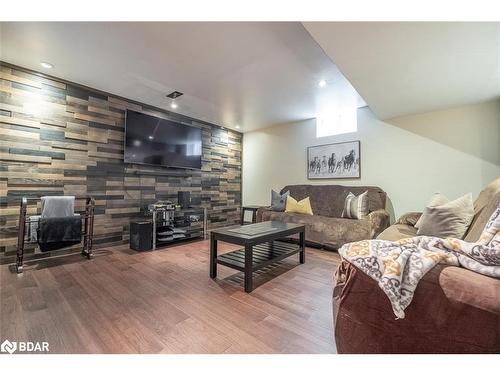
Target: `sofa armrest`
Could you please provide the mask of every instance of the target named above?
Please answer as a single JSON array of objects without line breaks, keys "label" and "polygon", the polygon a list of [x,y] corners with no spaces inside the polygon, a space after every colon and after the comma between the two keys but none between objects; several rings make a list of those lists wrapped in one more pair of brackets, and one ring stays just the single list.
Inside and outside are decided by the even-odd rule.
[{"label": "sofa armrest", "polygon": [[375,238],[383,231],[389,226],[390,218],[389,214],[384,209],[380,209],[371,212],[367,215],[370,222],[371,228],[370,230],[371,238]]},{"label": "sofa armrest", "polygon": [[337,268],[333,292],[333,304],[335,339],[338,354],[351,353],[388,353],[444,353],[500,353],[500,327],[499,280],[485,276],[463,268],[439,264],[427,272],[416,288],[412,301],[405,311],[405,319],[393,319],[391,306],[385,294],[374,280],[347,261],[343,261]]},{"label": "sofa armrest", "polygon": [[404,214],[397,220],[396,224],[402,224],[412,226],[414,227],[416,223],[422,214],[421,212],[409,212]]},{"label": "sofa armrest", "polygon": [[269,206],[258,207],[256,214],[256,222],[262,222],[263,213],[266,211],[271,211]]}]

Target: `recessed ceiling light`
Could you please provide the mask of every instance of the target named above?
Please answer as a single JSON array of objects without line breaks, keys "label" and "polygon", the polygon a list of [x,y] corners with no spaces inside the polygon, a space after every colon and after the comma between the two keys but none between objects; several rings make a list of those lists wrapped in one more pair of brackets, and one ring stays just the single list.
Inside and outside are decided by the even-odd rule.
[{"label": "recessed ceiling light", "polygon": [[150,135],[150,136],[147,137],[151,140],[155,139],[154,138],[154,137]]},{"label": "recessed ceiling light", "polygon": [[318,86],[321,87],[325,87],[327,83],[325,80],[321,80],[318,82]]},{"label": "recessed ceiling light", "polygon": [[176,109],[178,106],[176,102],[174,101],[172,101],[171,105],[170,105],[172,109]]},{"label": "recessed ceiling light", "polygon": [[167,95],[165,96],[172,99],[175,99],[183,95],[183,93],[178,91],[175,91]]},{"label": "recessed ceiling light", "polygon": [[240,129],[240,125],[235,125],[236,130],[237,129]]},{"label": "recessed ceiling light", "polygon": [[54,68],[52,67],[54,66],[50,63],[46,62],[41,61],[43,62],[40,62],[40,64],[43,68],[48,69]]}]

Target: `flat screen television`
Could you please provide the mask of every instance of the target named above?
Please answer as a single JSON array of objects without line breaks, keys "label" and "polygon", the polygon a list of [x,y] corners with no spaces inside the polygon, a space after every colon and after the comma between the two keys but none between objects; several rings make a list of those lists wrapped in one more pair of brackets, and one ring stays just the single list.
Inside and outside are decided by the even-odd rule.
[{"label": "flat screen television", "polygon": [[190,126],[177,122],[148,115],[131,110],[126,110],[125,131],[124,162],[133,163],[164,166],[169,167],[197,169],[201,169],[202,139],[202,133],[201,129]]}]

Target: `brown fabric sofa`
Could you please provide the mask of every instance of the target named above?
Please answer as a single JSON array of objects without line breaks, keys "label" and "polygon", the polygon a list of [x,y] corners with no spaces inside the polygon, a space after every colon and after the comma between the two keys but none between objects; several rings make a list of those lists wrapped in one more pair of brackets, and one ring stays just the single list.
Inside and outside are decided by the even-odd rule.
[{"label": "brown fabric sofa", "polygon": [[[426,274],[417,287],[412,302],[405,311],[405,319],[395,320],[388,298],[373,280],[350,263],[343,261],[338,269],[334,278],[333,305],[334,327],[337,349],[339,353],[500,353],[500,279],[491,278],[460,267],[438,265]],[[497,179],[483,190],[475,202],[475,217],[465,237],[467,241],[474,242],[478,239],[487,221],[500,201],[500,179]],[[417,230],[413,227],[421,213],[409,213],[401,217],[396,224],[383,231],[377,238],[387,240],[394,240],[415,236]]]},{"label": "brown fabric sofa", "polygon": [[[292,197],[299,200],[309,196],[314,215],[308,215],[273,211],[266,207],[259,208],[257,212],[257,222],[270,220],[305,224],[306,228],[306,244],[310,246],[321,247],[334,250],[346,243],[366,239],[374,238],[389,225],[389,214],[385,211],[386,193],[378,187],[364,186],[316,185],[292,185],[282,188],[281,194],[289,190]],[[369,214],[367,219],[360,220],[341,218],[345,199],[349,192],[358,195],[368,190],[369,204]]]}]

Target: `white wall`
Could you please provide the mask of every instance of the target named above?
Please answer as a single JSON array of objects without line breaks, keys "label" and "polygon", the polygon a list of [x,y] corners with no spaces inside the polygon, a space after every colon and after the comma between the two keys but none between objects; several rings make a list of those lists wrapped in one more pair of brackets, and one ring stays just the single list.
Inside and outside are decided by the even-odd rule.
[{"label": "white wall", "polygon": [[[396,218],[407,211],[421,211],[432,194],[438,190],[452,199],[471,191],[475,197],[485,185],[500,175],[500,100],[421,114],[397,118],[383,122],[376,119],[368,107],[358,110],[358,132],[316,139],[314,119],[274,127],[246,133],[243,138],[243,204],[269,205],[270,189],[280,190],[284,185],[305,183],[316,184],[371,185],[376,185],[387,191],[389,199],[388,209]],[[353,140],[361,140],[361,180],[306,180],[306,147],[311,146]]]}]

